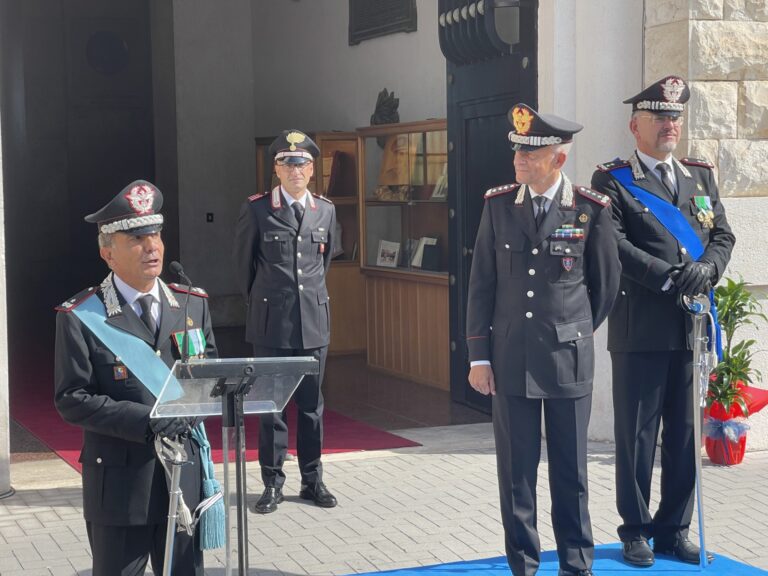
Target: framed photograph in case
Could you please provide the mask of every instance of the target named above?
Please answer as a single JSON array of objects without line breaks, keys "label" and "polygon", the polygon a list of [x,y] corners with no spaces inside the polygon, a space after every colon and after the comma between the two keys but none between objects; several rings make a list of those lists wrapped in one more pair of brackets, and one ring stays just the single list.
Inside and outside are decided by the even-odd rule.
[{"label": "framed photograph in case", "polygon": [[399,261],[400,243],[380,239],[377,257],[377,266],[396,268]]}]

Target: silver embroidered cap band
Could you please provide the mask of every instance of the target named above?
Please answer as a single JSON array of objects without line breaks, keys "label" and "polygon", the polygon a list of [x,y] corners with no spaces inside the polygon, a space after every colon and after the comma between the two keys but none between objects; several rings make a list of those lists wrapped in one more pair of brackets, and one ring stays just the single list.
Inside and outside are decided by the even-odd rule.
[{"label": "silver embroidered cap band", "polygon": [[100,232],[106,234],[111,234],[120,231],[130,231],[139,228],[155,225],[162,225],[164,220],[162,214],[156,214],[156,215],[133,217],[135,218],[128,218],[112,222],[108,224],[101,225],[99,228]]}]

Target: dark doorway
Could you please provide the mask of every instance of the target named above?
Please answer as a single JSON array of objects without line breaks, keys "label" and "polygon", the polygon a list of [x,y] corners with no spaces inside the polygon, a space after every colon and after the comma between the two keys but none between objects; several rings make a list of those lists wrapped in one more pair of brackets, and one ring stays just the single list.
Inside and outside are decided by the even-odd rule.
[{"label": "dark doorway", "polygon": [[451,239],[450,282],[451,395],[453,399],[490,413],[490,397],[484,397],[473,391],[466,380],[469,368],[466,344],[465,322],[467,305],[467,290],[472,260],[472,252],[484,202],[483,195],[488,188],[515,181],[511,150],[507,138],[510,126],[506,118],[507,111],[518,101],[537,106],[537,49],[536,38],[537,0],[510,0],[486,2],[483,13],[477,10],[477,3],[460,0],[439,0],[440,45],[447,61],[447,106],[449,149],[449,235]]},{"label": "dark doorway", "polygon": [[149,0],[125,2],[118,0],[1,0],[0,5],[2,28],[2,127],[6,238],[9,352],[12,393],[42,384],[51,395],[52,357],[55,315],[52,308],[73,294],[102,280],[107,270],[98,255],[95,226],[84,223],[83,216],[97,209],[133,179],[155,179]]}]

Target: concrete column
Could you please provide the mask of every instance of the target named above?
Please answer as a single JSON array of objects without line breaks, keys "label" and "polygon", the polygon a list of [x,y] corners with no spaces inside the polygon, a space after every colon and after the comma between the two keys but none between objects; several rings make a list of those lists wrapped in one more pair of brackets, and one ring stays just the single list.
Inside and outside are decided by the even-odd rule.
[{"label": "concrete column", "polygon": [[[7,336],[6,291],[5,238],[4,219],[0,219],[0,498],[10,495],[12,491],[10,483],[10,431],[8,369]],[[2,178],[0,178],[0,214],[5,214],[4,194]],[[2,174],[2,155],[0,151],[0,174]]]},{"label": "concrete column", "polygon": [[[634,147],[634,141],[628,129],[629,109],[621,100],[639,91],[642,84],[642,3],[630,0],[540,0],[538,19],[538,60],[539,68],[538,91],[539,109],[576,121],[584,125],[584,130],[578,134],[564,170],[574,183],[588,186],[597,164],[609,161],[618,156],[627,157]],[[610,359],[607,349],[607,329],[604,324],[595,335],[596,359],[592,414],[589,432],[590,440],[613,441],[613,420]],[[610,51],[605,51],[604,46],[612,46]]]}]

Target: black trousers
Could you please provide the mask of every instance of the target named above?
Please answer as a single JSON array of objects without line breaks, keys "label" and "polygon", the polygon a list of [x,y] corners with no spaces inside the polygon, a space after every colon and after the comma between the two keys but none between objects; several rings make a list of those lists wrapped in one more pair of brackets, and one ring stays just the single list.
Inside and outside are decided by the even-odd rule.
[{"label": "black trousers", "polygon": [[536,481],[541,449],[541,421],[543,405],[549,466],[549,482],[552,505],[552,521],[561,569],[574,572],[592,567],[594,548],[588,504],[587,453],[587,432],[591,410],[591,394],[576,399],[532,399],[497,394],[493,399],[493,419],[502,520],[505,532],[505,545],[508,564],[514,576],[535,576],[540,562],[540,541],[537,529]]},{"label": "black trousers", "polygon": [[[142,576],[151,557],[153,572],[158,575],[163,574],[166,528],[166,524],[158,524],[138,526],[107,526],[86,522],[86,528],[93,556],[93,576]],[[197,544],[197,537],[190,537],[186,533],[177,533],[174,542],[174,550],[172,562],[172,575],[204,576],[203,553]]]},{"label": "black trousers", "polygon": [[[618,527],[619,538],[626,540],[639,536],[654,538],[655,543],[669,543],[676,537],[686,537],[692,516],[695,487],[695,476],[692,393],[692,351],[651,352],[612,353],[614,422],[616,446],[616,482],[617,508],[624,524]],[[662,423],[661,446],[661,496],[658,509],[652,517],[649,509],[651,482],[659,428]]]},{"label": "black trousers", "polygon": [[[318,376],[305,376],[294,394],[293,399],[297,407],[296,435],[297,439],[297,454],[302,484],[312,485],[322,480],[321,454],[323,438],[323,412],[324,404],[321,389],[327,354],[327,347],[312,349],[290,349],[270,348],[254,345],[254,356],[259,357],[277,357],[316,356],[320,364]],[[284,414],[264,414],[260,416],[259,457],[262,479],[265,486],[283,487],[285,481],[285,475],[282,469],[288,449],[288,425]]]}]

